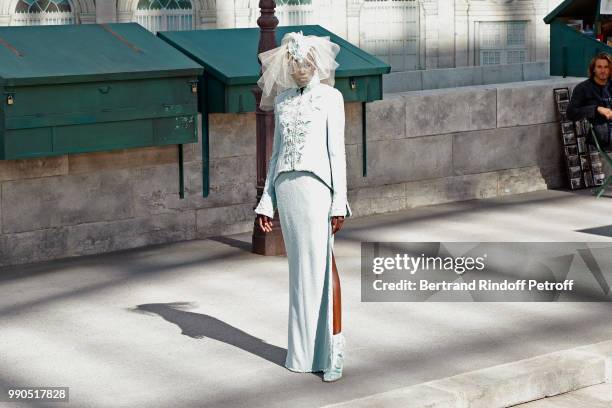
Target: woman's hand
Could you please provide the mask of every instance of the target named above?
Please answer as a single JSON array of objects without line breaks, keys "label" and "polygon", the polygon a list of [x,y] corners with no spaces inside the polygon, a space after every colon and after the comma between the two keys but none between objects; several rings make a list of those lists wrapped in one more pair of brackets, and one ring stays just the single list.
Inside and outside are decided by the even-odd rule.
[{"label": "woman's hand", "polygon": [[331,221],[332,229],[332,234],[334,234],[341,229],[344,221],[344,217],[342,216],[333,216]]},{"label": "woman's hand", "polygon": [[272,231],[273,222],[272,224],[272,218],[262,214],[258,214],[257,217],[257,223],[259,227],[263,232],[267,233]]},{"label": "woman's hand", "polygon": [[602,107],[601,106],[597,108],[598,113],[601,115],[605,117],[609,120],[612,119],[612,110],[604,107]]}]

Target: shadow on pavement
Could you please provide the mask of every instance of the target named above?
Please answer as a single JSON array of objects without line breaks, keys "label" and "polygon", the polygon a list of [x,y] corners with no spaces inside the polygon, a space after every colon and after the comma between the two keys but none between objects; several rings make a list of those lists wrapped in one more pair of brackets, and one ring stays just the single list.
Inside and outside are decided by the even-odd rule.
[{"label": "shadow on pavement", "polygon": [[605,225],[607,226],[603,226],[591,228],[577,230],[577,232],[579,232],[591,234],[604,236],[608,237],[612,237],[612,225]]},{"label": "shadow on pavement", "polygon": [[267,343],[263,340],[253,336],[214,317],[205,314],[190,312],[183,309],[196,307],[192,302],[176,302],[174,303],[159,303],[143,304],[129,310],[141,313],[158,315],[167,321],[176,325],[182,330],[181,334],[198,339],[209,338],[226,343],[244,350],[283,367],[286,356],[286,349]]}]

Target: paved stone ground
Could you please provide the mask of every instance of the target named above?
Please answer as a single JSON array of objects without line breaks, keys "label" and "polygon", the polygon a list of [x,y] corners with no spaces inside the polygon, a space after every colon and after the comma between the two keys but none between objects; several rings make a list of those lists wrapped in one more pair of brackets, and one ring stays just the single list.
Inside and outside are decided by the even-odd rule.
[{"label": "paved stone ground", "polygon": [[[556,351],[612,339],[612,305],[603,303],[360,303],[360,241],[612,241],[612,194],[598,200],[584,192],[542,191],[494,199],[455,203],[349,220],[336,237],[336,252],[343,288],[343,328],[347,341],[345,377],[336,383],[323,383],[319,375],[293,373],[284,368],[288,305],[286,257],[261,257],[250,253],[250,233],[11,268],[0,269],[0,389],[15,385],[70,386],[71,405],[75,407],[318,407]],[[0,406],[48,406],[2,403]]]},{"label": "paved stone ground", "polygon": [[612,383],[606,383],[584,388],[573,392],[518,405],[513,408],[608,408],[612,407]]}]

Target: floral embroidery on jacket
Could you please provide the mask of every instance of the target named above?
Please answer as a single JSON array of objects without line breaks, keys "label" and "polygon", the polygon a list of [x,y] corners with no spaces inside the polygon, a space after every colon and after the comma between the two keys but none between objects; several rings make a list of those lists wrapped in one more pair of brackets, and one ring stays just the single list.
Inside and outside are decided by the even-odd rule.
[{"label": "floral embroidery on jacket", "polygon": [[[304,96],[297,95],[289,98],[279,103],[280,121],[283,129],[284,145],[283,159],[285,163],[294,167],[301,162],[305,139],[309,130],[307,125],[312,122],[309,117],[313,109],[319,110],[321,109],[315,102],[311,92]],[[320,98],[316,98],[318,103]]]}]

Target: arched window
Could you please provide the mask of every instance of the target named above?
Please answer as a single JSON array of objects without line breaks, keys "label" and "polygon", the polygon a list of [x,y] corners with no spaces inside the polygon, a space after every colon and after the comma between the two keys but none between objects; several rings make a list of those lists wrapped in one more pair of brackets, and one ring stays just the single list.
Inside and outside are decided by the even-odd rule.
[{"label": "arched window", "polygon": [[416,70],[421,68],[420,59],[420,10],[417,0],[365,0],[360,13],[360,47],[391,65],[392,71]]},{"label": "arched window", "polygon": [[11,25],[23,26],[24,25],[49,25],[74,24],[75,20],[72,7],[68,0],[19,0],[16,6],[14,14],[11,19]]},{"label": "arched window", "polygon": [[135,14],[136,22],[154,33],[158,31],[166,31],[189,30],[194,28],[194,11],[190,0],[139,0]]}]

